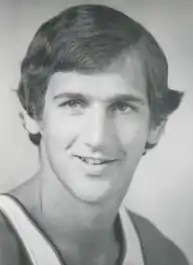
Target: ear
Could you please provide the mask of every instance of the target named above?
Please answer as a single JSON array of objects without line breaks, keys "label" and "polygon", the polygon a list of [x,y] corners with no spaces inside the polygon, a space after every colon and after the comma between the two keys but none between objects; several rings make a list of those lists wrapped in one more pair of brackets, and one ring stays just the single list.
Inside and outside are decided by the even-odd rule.
[{"label": "ear", "polygon": [[153,146],[157,145],[160,139],[164,133],[165,132],[165,128],[167,120],[162,121],[159,125],[158,125],[154,128],[150,129],[149,135],[148,136],[147,143],[149,146]]},{"label": "ear", "polygon": [[34,135],[40,133],[40,128],[38,122],[34,119],[29,116],[25,110],[22,110],[19,114],[21,120],[24,128],[28,133]]}]

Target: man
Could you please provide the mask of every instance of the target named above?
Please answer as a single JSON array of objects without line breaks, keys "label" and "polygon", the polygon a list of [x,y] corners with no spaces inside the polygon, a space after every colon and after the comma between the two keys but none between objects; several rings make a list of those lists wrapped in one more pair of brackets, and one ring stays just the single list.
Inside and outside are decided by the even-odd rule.
[{"label": "man", "polygon": [[168,117],[179,105],[182,94],[169,89],[167,83],[168,75],[167,62],[163,52],[153,37],[139,24],[120,12],[106,6],[92,5],[80,5],[68,9],[41,26],[30,45],[21,67],[21,80],[19,85],[18,94],[24,110],[23,114],[24,124],[33,142],[39,146],[40,158],[40,169],[34,177],[7,195],[1,195],[0,206],[2,213],[0,225],[0,264],[28,264],[107,265],[111,264],[134,265],[168,265],[187,265],[185,257],[178,248],[147,221],[122,207],[122,201],[127,191],[138,163],[147,150],[158,143]]}]

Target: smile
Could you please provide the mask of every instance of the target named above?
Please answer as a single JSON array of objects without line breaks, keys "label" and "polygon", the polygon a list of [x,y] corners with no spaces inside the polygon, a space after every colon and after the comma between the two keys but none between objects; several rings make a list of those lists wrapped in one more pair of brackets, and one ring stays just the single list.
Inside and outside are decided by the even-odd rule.
[{"label": "smile", "polygon": [[84,162],[89,165],[102,165],[112,163],[118,160],[114,159],[110,159],[96,158],[91,157],[77,156],[76,154],[77,159],[78,158]]}]

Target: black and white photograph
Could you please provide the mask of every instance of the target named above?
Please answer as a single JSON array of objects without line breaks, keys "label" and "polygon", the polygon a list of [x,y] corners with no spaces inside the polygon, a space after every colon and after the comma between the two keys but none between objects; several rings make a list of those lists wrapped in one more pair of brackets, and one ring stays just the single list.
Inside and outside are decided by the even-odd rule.
[{"label": "black and white photograph", "polygon": [[193,265],[193,74],[193,2],[189,0],[153,0],[104,0],[0,0],[0,78],[1,92],[0,101],[0,265]]}]

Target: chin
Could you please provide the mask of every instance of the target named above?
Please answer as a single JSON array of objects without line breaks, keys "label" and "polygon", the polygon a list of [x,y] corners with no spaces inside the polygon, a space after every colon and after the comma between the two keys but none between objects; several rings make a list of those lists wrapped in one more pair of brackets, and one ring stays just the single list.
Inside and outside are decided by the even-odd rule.
[{"label": "chin", "polygon": [[116,182],[114,177],[114,179],[108,176],[99,176],[101,177],[95,176],[79,175],[69,174],[67,179],[62,179],[62,181],[66,189],[68,190],[72,197],[79,201],[87,203],[101,203],[105,202],[110,199],[109,198],[115,197],[120,193],[118,192],[122,192],[120,188],[118,188],[117,181]]},{"label": "chin", "polygon": [[96,204],[104,202],[110,197],[111,197],[112,191],[110,190],[97,190],[99,191],[94,190],[87,188],[89,189],[79,190],[81,189],[77,190],[79,191],[75,190],[72,192],[74,197],[80,201],[85,203],[92,204]]}]

